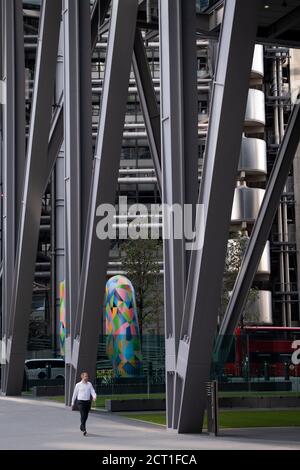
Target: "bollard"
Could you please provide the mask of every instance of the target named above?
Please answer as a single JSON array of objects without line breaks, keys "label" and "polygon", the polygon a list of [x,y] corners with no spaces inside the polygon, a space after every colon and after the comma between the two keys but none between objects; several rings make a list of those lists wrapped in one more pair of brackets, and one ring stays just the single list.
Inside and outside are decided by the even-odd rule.
[{"label": "bollard", "polygon": [[215,380],[207,383],[207,419],[208,433],[217,436],[219,433],[218,410],[218,382]]}]

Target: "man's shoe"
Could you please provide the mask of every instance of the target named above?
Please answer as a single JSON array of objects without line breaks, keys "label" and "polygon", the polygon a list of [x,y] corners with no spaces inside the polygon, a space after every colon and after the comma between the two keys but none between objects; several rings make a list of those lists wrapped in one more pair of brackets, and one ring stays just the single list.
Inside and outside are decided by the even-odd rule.
[{"label": "man's shoe", "polygon": [[85,436],[87,435],[87,431],[85,430],[83,433],[84,437]]},{"label": "man's shoe", "polygon": [[85,429],[84,429],[83,425],[80,425],[80,431],[84,432]]}]

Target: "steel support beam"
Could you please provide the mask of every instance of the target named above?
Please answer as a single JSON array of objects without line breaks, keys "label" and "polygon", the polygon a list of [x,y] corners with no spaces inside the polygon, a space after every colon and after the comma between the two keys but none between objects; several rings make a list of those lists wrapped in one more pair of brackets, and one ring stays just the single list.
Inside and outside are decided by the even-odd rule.
[{"label": "steel support beam", "polygon": [[157,101],[148,61],[147,55],[145,50],[144,43],[140,30],[137,28],[135,37],[133,59],[133,68],[141,106],[148,138],[150,150],[156,172],[158,189],[161,195],[162,188],[161,175],[161,149],[160,112]]},{"label": "steel support beam", "polygon": [[[199,159],[198,144],[198,105],[197,72],[197,52],[196,33],[197,29],[196,6],[194,0],[182,0],[181,5],[182,53],[182,63],[183,71],[182,75],[184,124],[184,157],[185,197],[185,204],[191,205],[193,209],[193,224],[195,220],[199,186],[198,179]],[[190,258],[189,250],[186,254],[186,272],[188,275],[188,270]]]},{"label": "steel support beam", "polygon": [[210,365],[216,328],[219,303],[234,191],[238,166],[250,76],[257,26],[257,19],[260,2],[256,0],[249,2],[238,0],[226,0],[213,91],[203,175],[199,199],[204,211],[204,226],[200,226],[198,217],[196,224],[196,232],[202,232],[203,248],[192,251],[187,285],[183,318],[177,362],[177,371],[182,381],[182,391],[177,432],[202,432],[203,418],[206,402],[206,384],[210,376]]},{"label": "steel support beam", "polygon": [[[47,185],[54,167],[56,159],[58,155],[60,149],[63,143],[64,135],[64,118],[63,114],[64,108],[64,97],[62,93],[58,101],[58,105],[53,116],[49,140],[48,159],[46,174],[46,180],[45,185]],[[95,49],[98,37],[99,10],[95,3],[91,16],[91,53]],[[111,0],[102,0],[102,7],[100,3],[100,8],[103,13],[100,18],[100,24],[104,19],[108,10],[109,6]],[[87,57],[82,59],[87,61]]]},{"label": "steel support beam", "polygon": [[[160,41],[161,99],[162,178],[162,202],[170,207],[176,205],[180,208],[184,208],[185,195],[184,146],[184,113],[182,52],[181,19],[181,0],[161,0],[159,4]],[[164,279],[166,358],[167,415],[167,424],[170,429],[174,426],[175,388],[176,382],[175,377],[177,355],[184,302],[186,276],[185,241],[183,237],[175,239],[172,235],[164,241],[164,252],[165,274]],[[165,214],[164,224],[168,223],[171,234],[174,227],[172,221],[174,217],[170,214]],[[183,230],[183,220],[179,229]]]},{"label": "steel support beam", "polygon": [[115,198],[117,185],[127,100],[134,41],[138,4],[138,0],[113,0],[107,51],[106,64],[98,136],[96,145],[87,230],[85,241],[77,313],[75,331],[75,338],[72,351],[72,364],[78,377],[81,370],[85,369],[89,370],[91,377],[95,375],[96,362],[100,328],[100,320],[99,313],[102,309],[105,287],[107,266],[110,244],[110,239],[99,240],[96,233],[97,217],[97,208],[102,204],[115,204]]},{"label": "steel support beam", "polygon": [[[25,159],[25,67],[23,25],[23,6],[21,0],[4,0],[3,4],[4,42],[4,56],[3,79],[5,94],[3,120],[3,157],[2,165],[3,187],[3,260],[2,303],[2,333],[4,344],[7,338],[12,294],[14,286],[13,281],[18,222],[20,217],[21,201],[21,192],[23,185],[23,179]],[[6,378],[6,368],[4,364],[2,376],[2,390],[5,386]]]},{"label": "steel support beam", "polygon": [[[180,1],[175,2],[160,2],[161,60],[161,102],[162,130],[163,202],[169,205],[179,204],[182,209],[185,203],[196,206],[198,191],[198,144],[197,123],[198,117],[197,100],[196,51],[196,18],[195,3],[191,1]],[[178,404],[176,400],[180,397],[180,383],[177,379],[176,370],[176,361],[182,317],[186,277],[189,255],[185,250],[185,240],[172,240],[165,240],[165,303],[166,342],[167,398],[167,419],[169,428],[176,428],[178,417]]]},{"label": "steel support beam", "polygon": [[[196,35],[197,26],[196,19],[196,6],[193,0],[183,0],[181,3],[181,21],[182,77],[183,107],[184,116],[183,127],[184,136],[183,140],[184,150],[184,197],[185,207],[190,207],[192,219],[191,221],[194,227],[196,213],[196,207],[198,196],[199,185],[198,180],[198,171],[199,167],[198,152],[198,100],[197,77],[197,58]],[[174,406],[173,407],[173,428],[177,429],[179,416],[180,403],[182,388],[182,381],[175,370]],[[191,251],[186,250],[185,257],[185,270],[187,279],[191,253]],[[176,293],[174,293],[175,299],[176,304]]]},{"label": "steel support beam", "polygon": [[274,39],[285,33],[287,30],[292,29],[294,27],[298,28],[300,24],[300,5],[293,10],[284,16],[282,16],[279,20],[272,24],[267,28],[267,37],[271,39]]},{"label": "steel support beam", "polygon": [[96,0],[95,4],[94,2],[91,18],[92,43],[92,46],[93,50],[96,46],[96,44],[98,39],[99,33],[100,28],[104,22],[110,6],[111,0]]},{"label": "steel support beam", "polygon": [[[64,127],[65,175],[65,291],[66,326],[67,344],[72,344],[74,337],[75,320],[79,287],[84,237],[86,226],[92,169],[92,109],[91,56],[91,33],[90,6],[88,2],[81,2],[81,0],[64,0],[64,67],[65,71],[64,88]],[[67,386],[74,382],[70,376],[72,369],[69,362],[69,355],[66,355]],[[73,390],[68,390],[67,403],[69,404]]]},{"label": "steel support beam", "polygon": [[[38,176],[44,180],[44,190],[48,183],[56,161],[58,154],[63,142],[64,130],[63,97],[62,95],[55,110],[53,116],[49,140],[48,154],[46,164],[46,169],[43,176]],[[95,13],[93,13],[91,18],[92,30],[95,32],[92,34],[93,44],[96,44],[97,40],[97,28],[93,27],[94,22],[95,24]],[[18,73],[18,83],[22,83],[23,87],[25,82],[24,69],[25,65],[23,65]],[[18,38],[23,40],[23,26],[22,28],[18,22]],[[19,58],[21,58],[19,50],[20,51],[24,49],[23,44],[21,49],[18,42],[16,45],[16,53]],[[12,247],[14,243],[14,239],[12,235],[7,238],[7,243]],[[34,220],[30,218],[30,214],[28,214],[28,219],[27,219],[29,226],[33,227],[35,224]],[[22,108],[18,114],[18,118],[15,122],[20,122],[22,115]],[[11,264],[13,261],[15,256],[7,256],[6,258]],[[8,294],[8,299],[10,298],[8,290],[3,283],[3,292]],[[18,175],[22,176],[21,162],[18,166]],[[13,1],[7,1],[9,7],[13,12]],[[23,190],[23,183],[18,181],[17,188]],[[14,208],[14,195],[8,199]],[[10,34],[14,31],[15,27],[7,28],[8,34]],[[6,302],[6,297],[3,300],[3,311],[9,311],[8,306],[4,308],[4,302]],[[10,192],[14,191],[15,185],[9,184]],[[21,4],[21,19],[22,17],[22,2],[18,0],[14,0]],[[5,336],[6,328],[4,324],[2,330]],[[9,57],[12,58],[13,56],[12,50],[10,49]],[[12,277],[13,268],[11,265],[10,273],[10,277]],[[35,257],[30,261],[33,266],[35,262]],[[12,278],[8,283],[8,285],[13,286]],[[15,213],[10,209],[7,212],[12,215]],[[17,88],[19,93],[22,89],[19,85]],[[19,146],[22,143],[22,139],[18,139]],[[15,16],[17,15],[18,9],[15,9]],[[10,80],[11,87],[13,87],[13,81]],[[14,103],[11,99],[7,102]],[[10,23],[6,21],[5,24],[9,25]],[[24,166],[25,157],[22,161]],[[3,321],[5,322],[5,318],[3,314]],[[87,60],[87,56],[82,60]],[[25,144],[25,134],[24,136],[24,146]],[[5,374],[2,375],[4,381]],[[11,164],[13,160],[11,158],[10,163]],[[41,206],[41,198],[40,200],[40,208]],[[29,268],[29,261],[27,264]],[[10,89],[8,88],[8,93]]]},{"label": "steel support beam", "polygon": [[54,168],[58,155],[63,143],[64,129],[63,95],[61,94],[53,114],[52,121],[49,138],[48,149],[48,153],[46,166],[45,179],[44,183],[46,188]]},{"label": "steel support beam", "polygon": [[271,174],[269,179],[264,198],[245,253],[221,327],[216,345],[216,353],[220,353],[224,350],[225,353],[237,325],[241,314],[245,306],[249,292],[266,243],[268,239],[269,234],[280,200],[300,139],[300,105],[299,101],[294,107],[281,145]]},{"label": "steel support beam", "polygon": [[20,394],[22,389],[24,363],[26,355],[29,316],[31,311],[32,294],[34,277],[35,260],[37,249],[40,224],[41,202],[43,195],[49,136],[51,122],[54,87],[61,15],[61,0],[44,0],[40,17],[40,25],[33,99],[26,165],[25,180],[16,257],[15,272],[12,284],[14,287],[11,305],[11,322],[9,332],[7,366],[7,382],[4,392],[8,395]]}]

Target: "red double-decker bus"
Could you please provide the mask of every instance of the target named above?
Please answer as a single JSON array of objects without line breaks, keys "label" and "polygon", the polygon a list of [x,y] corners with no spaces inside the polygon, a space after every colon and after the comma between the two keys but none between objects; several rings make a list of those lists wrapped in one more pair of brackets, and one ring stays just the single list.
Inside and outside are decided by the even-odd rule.
[{"label": "red double-decker bus", "polygon": [[247,326],[245,327],[238,327],[235,334],[235,340],[232,345],[230,353],[225,366],[225,374],[237,377],[241,377],[247,373],[251,377],[260,377],[268,375],[271,377],[300,377],[300,347],[300,328],[276,327]]}]

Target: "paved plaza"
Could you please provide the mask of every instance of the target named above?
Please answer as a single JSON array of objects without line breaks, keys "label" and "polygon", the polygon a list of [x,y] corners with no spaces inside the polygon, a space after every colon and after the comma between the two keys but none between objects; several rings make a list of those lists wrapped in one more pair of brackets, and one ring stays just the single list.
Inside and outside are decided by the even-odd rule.
[{"label": "paved plaza", "polygon": [[300,449],[300,428],[273,428],[231,429],[223,430],[218,438],[206,434],[198,435],[178,435],[173,432],[168,432],[161,426],[131,420],[121,416],[103,412],[91,412],[88,423],[88,435],[85,439],[79,431],[79,415],[63,405],[55,402],[36,400],[28,398],[8,398],[0,397],[0,449],[13,450],[107,450],[122,449],[160,450],[229,449]]}]

